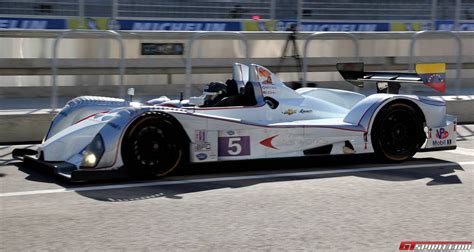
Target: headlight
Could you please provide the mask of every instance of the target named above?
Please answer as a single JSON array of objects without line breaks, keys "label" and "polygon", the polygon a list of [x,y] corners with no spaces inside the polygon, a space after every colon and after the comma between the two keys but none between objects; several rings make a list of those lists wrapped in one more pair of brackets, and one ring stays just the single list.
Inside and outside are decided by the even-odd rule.
[{"label": "headlight", "polygon": [[86,168],[91,168],[95,167],[101,158],[105,150],[104,143],[101,135],[97,134],[95,138],[92,141],[82,152],[83,158],[81,163],[81,167]]}]

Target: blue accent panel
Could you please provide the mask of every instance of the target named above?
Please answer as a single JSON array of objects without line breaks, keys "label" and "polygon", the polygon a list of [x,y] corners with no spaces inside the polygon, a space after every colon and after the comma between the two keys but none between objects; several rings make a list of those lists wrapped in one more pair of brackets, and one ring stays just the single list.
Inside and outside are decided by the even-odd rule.
[{"label": "blue accent panel", "polygon": [[65,19],[55,19],[33,18],[8,18],[0,17],[0,30],[3,29],[67,29],[67,23]]}]

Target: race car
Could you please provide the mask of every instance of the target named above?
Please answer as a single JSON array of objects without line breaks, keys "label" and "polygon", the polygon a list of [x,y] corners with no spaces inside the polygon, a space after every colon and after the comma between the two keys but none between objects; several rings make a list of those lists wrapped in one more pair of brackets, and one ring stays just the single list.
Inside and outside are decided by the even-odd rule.
[{"label": "race car", "polygon": [[[417,65],[417,73],[366,72],[362,63],[346,63],[337,65],[337,69],[346,80],[359,86],[368,81],[377,81],[378,93],[368,96],[348,91],[322,88],[303,88],[292,90],[267,68],[256,64],[246,65],[235,62],[231,78],[225,82],[210,83],[201,96],[187,99],[172,100],[162,97],[142,103],[113,98],[88,96],[79,97],[72,100],[56,115],[42,143],[34,154],[30,152],[23,158],[27,164],[49,168],[57,174],[74,181],[90,180],[115,174],[122,176],[137,175],[164,177],[184,163],[192,163],[260,159],[300,157],[314,155],[350,155],[372,153],[382,161],[399,162],[409,159],[418,151],[428,151],[452,149],[456,148],[456,117],[446,114],[446,104],[440,100],[412,95],[397,94],[400,83],[423,84],[442,90],[444,86],[444,64],[429,64]],[[22,155],[19,149],[15,155]]]}]

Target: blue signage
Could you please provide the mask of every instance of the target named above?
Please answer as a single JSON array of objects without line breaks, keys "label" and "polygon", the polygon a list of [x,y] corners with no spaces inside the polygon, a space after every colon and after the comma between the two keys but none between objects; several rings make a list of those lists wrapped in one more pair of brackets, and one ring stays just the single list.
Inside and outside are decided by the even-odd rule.
[{"label": "blue signage", "polygon": [[[253,31],[288,31],[293,26],[297,24],[297,20],[270,20],[258,23],[259,26],[254,27],[248,24],[253,24],[253,20],[239,21],[217,21],[205,20],[201,21],[155,20],[117,20],[116,27],[120,30],[171,31],[248,31],[249,29]],[[300,31],[313,32],[369,32],[382,31],[423,30],[430,29],[430,23],[428,22],[369,22],[335,22],[313,21],[302,21]],[[0,17],[0,29],[73,29],[82,28],[78,26],[68,26],[68,22],[75,25],[78,22],[76,18],[69,19],[37,18],[22,18]],[[436,30],[455,30],[455,22],[451,20],[438,20],[436,23]],[[474,21],[465,21],[459,23],[458,31],[474,31]],[[103,25],[96,29],[108,29],[107,25],[110,20],[106,18],[94,18],[98,20],[104,19]]]},{"label": "blue signage", "polygon": [[[455,30],[455,22],[451,20],[439,20],[437,21],[436,22],[436,29],[439,30],[444,30],[451,31]],[[474,21],[470,21],[472,22],[460,22],[459,25],[458,30],[461,31],[474,31]]]},{"label": "blue signage", "polygon": [[[390,31],[389,23],[385,22],[384,23],[372,22],[301,22],[300,31],[313,31],[315,32],[320,31],[343,32],[360,32],[383,31]],[[292,25],[296,25],[298,23],[294,20],[279,20],[276,25],[276,31],[287,31]]]},{"label": "blue signage", "polygon": [[0,29],[67,29],[66,19],[54,19],[32,18],[8,18],[0,17]]},{"label": "blue signage", "polygon": [[170,21],[148,20],[117,20],[121,30],[162,30],[185,31],[241,31],[241,22],[211,21]]}]

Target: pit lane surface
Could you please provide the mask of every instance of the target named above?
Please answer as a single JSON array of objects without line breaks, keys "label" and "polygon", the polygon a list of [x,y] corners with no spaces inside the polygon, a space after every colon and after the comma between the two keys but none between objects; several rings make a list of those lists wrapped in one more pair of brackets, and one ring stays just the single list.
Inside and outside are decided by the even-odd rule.
[{"label": "pit lane surface", "polygon": [[343,251],[397,251],[401,241],[416,240],[472,241],[474,237],[474,126],[459,126],[458,150],[417,154],[414,160],[400,164],[380,164],[371,160],[371,156],[359,156],[244,162],[192,166],[165,180],[112,181],[90,184],[68,184],[61,180],[35,170],[11,159],[10,151],[18,146],[0,146],[0,251],[50,250],[67,251],[101,250],[190,251],[300,250]]}]

